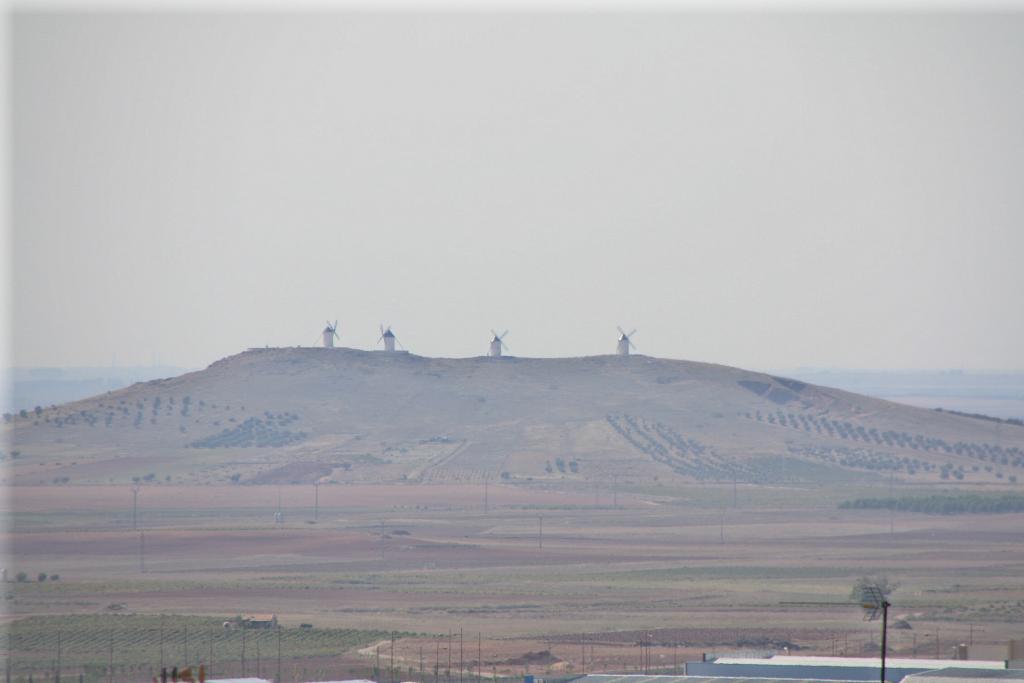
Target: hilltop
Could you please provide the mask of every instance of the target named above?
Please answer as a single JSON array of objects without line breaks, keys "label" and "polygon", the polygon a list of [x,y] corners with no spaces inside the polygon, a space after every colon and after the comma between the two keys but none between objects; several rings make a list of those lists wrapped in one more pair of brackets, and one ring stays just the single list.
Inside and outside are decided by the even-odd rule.
[{"label": "hilltop", "polygon": [[606,484],[612,481],[847,481],[893,475],[906,481],[1010,483],[1024,472],[1024,427],[922,409],[789,379],[720,365],[637,356],[604,356],[552,359],[506,357],[449,359],[339,348],[256,348],[215,362],[204,370],[142,383],[80,401],[31,411],[6,421],[10,484],[103,483],[138,479],[181,483],[426,482],[491,481]]}]

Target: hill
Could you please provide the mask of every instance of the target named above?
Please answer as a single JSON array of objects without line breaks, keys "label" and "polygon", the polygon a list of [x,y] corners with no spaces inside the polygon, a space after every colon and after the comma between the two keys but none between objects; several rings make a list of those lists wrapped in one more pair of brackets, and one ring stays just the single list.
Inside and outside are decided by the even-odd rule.
[{"label": "hill", "polygon": [[636,356],[601,356],[563,359],[489,358],[444,359],[348,349],[257,348],[218,361],[202,371],[142,383],[76,402],[29,411],[5,419],[9,484],[102,483],[141,480],[183,483],[440,482],[499,480],[518,482],[601,485],[616,481],[844,482],[893,474],[904,481],[1013,483],[1024,466],[1024,427],[916,408],[789,379],[719,365]]}]

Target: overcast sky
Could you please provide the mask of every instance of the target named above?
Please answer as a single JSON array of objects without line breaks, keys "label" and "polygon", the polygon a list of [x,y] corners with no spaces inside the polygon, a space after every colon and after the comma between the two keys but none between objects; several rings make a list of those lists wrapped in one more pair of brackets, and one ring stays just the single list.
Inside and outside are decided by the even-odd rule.
[{"label": "overcast sky", "polygon": [[340,319],[341,345],[372,349],[381,322],[390,323],[406,348],[426,356],[483,355],[491,328],[506,329],[512,354],[530,357],[612,353],[619,324],[640,329],[634,340],[641,353],[758,368],[794,367],[1024,369],[1024,14],[877,14],[564,12],[560,13],[151,13],[17,13],[12,20],[13,363],[20,366],[170,364],[201,366],[254,345],[313,345],[327,319]]}]

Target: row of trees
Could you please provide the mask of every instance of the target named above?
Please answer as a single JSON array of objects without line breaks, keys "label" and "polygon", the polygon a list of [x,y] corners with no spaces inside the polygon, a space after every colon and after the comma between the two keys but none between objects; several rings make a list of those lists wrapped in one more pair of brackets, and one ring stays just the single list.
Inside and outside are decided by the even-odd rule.
[{"label": "row of trees", "polygon": [[936,494],[925,496],[911,496],[884,498],[862,498],[844,502],[839,505],[839,509],[880,509],[933,514],[1011,513],[1024,511],[1024,495],[1014,493],[991,495],[972,493],[952,493],[950,494]]}]

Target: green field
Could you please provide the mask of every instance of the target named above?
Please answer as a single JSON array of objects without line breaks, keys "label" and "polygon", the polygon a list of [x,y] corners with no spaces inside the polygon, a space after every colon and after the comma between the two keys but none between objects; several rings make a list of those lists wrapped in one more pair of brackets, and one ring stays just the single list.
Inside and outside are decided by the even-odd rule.
[{"label": "green field", "polygon": [[389,632],[334,628],[262,630],[252,629],[224,629],[222,620],[200,617],[149,615],[62,615],[50,617],[34,617],[18,620],[3,630],[2,637],[9,643],[13,676],[24,679],[31,674],[37,679],[53,676],[59,661],[63,677],[82,673],[85,681],[102,681],[112,674],[115,678],[149,680],[164,668],[206,665],[207,676],[243,675],[271,677],[276,675],[279,643],[282,667],[293,668],[295,662],[321,657],[330,657],[391,637]]}]

